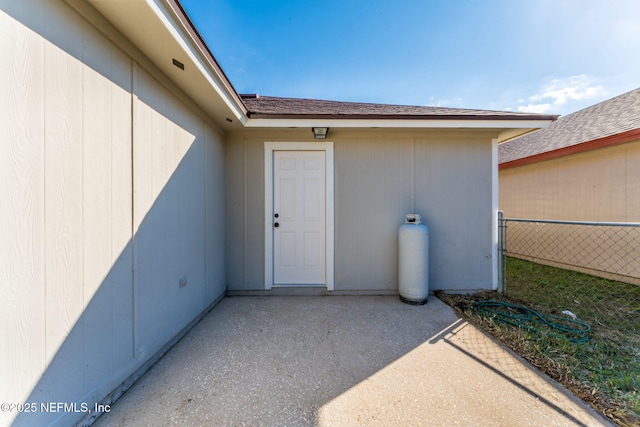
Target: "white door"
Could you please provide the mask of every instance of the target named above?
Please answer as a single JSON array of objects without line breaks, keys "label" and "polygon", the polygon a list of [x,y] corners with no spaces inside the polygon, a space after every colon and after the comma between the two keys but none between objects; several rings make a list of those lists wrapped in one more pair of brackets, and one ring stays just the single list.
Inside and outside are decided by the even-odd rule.
[{"label": "white door", "polygon": [[326,283],[325,263],[326,251],[325,233],[326,222],[325,217],[326,203],[325,151],[273,151],[273,239],[274,285],[317,285]]}]

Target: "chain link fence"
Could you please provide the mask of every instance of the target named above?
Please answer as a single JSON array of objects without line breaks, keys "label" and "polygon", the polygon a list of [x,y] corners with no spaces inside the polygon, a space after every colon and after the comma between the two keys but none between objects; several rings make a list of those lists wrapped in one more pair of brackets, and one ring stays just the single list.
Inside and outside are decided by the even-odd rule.
[{"label": "chain link fence", "polygon": [[573,316],[590,324],[593,328],[605,333],[622,334],[640,343],[640,223],[610,223],[515,219],[504,218],[500,214],[501,278],[501,291],[511,298],[519,300],[533,308],[554,314]]}]

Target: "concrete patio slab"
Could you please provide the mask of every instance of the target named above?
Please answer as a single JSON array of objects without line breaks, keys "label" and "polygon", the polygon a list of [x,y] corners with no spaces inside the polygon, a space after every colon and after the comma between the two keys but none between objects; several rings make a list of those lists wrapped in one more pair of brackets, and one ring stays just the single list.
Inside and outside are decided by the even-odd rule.
[{"label": "concrete patio slab", "polygon": [[285,296],[279,297],[237,297],[224,299],[101,417],[94,426],[160,426],[164,425],[217,426],[471,426],[527,426],[614,425],[564,389],[538,372],[456,315],[452,309],[433,296],[425,306],[409,306],[390,296]]}]

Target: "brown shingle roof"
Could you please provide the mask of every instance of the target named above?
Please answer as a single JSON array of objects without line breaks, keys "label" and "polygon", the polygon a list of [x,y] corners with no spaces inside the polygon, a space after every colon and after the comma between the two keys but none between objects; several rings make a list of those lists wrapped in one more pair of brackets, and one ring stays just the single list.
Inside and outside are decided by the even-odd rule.
[{"label": "brown shingle roof", "polygon": [[640,128],[640,88],[639,88],[608,100],[560,118],[545,128],[500,144],[499,149],[499,163],[501,164],[552,151],[562,149],[598,139],[626,132]]},{"label": "brown shingle roof", "polygon": [[554,120],[558,116],[514,112],[421,106],[412,106],[348,102],[249,95],[240,95],[247,109],[250,118],[327,118],[360,119],[438,119],[493,120]]}]

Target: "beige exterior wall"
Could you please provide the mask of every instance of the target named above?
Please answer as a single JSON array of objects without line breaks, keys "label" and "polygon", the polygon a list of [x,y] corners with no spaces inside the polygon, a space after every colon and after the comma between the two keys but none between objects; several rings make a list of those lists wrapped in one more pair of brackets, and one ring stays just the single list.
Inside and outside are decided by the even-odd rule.
[{"label": "beige exterior wall", "polygon": [[[92,405],[103,400],[210,304],[224,293],[224,194],[223,135],[181,92],[158,83],[167,79],[151,68],[146,70],[105,36],[115,32],[111,27],[98,30],[59,0],[25,0],[2,3],[0,14],[0,51],[6,63],[0,70],[0,219],[0,287],[2,298],[0,314],[0,402],[62,402]],[[0,425],[71,425],[85,414],[70,412],[23,414],[2,411]],[[177,286],[181,277],[188,279],[185,288]]]},{"label": "beige exterior wall", "polygon": [[[506,218],[548,219],[557,220],[602,222],[640,222],[640,140],[619,145],[504,170],[499,172],[499,205]],[[509,223],[507,231],[507,250],[513,256],[629,283],[640,284],[640,245],[637,228],[617,227],[590,227],[565,225],[518,223]]]},{"label": "beige exterior wall", "polygon": [[[493,287],[492,258],[493,227],[491,158],[493,132],[382,130],[359,131],[331,129],[328,140],[334,142],[335,217],[335,291],[397,292],[397,259],[398,229],[407,213],[420,213],[430,230],[430,289],[458,290],[488,288]],[[264,290],[264,141],[313,141],[310,129],[284,131],[243,131],[229,134],[226,145],[227,219],[227,281],[230,291]]]},{"label": "beige exterior wall", "polygon": [[504,170],[499,172],[499,206],[507,218],[522,218],[614,222],[640,222],[640,152],[640,140],[619,145]]},{"label": "beige exterior wall", "polygon": [[581,272],[627,283],[640,284],[640,227],[596,226],[550,223],[507,221],[506,236],[506,248],[508,256],[524,259],[539,263]]}]

